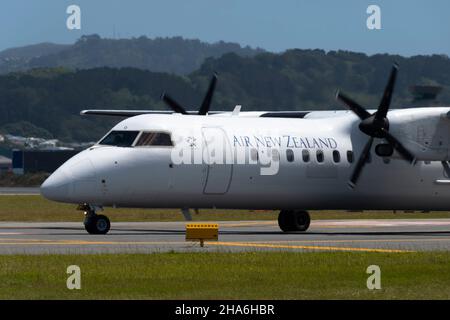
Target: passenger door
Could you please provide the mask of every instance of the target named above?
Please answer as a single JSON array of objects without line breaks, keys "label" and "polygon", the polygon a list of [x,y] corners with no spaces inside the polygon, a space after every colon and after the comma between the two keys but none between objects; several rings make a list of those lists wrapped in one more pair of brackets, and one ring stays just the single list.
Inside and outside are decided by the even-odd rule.
[{"label": "passenger door", "polygon": [[207,160],[207,176],[203,191],[204,194],[225,194],[228,190],[231,183],[233,170],[231,145],[225,132],[221,127],[204,127],[202,130],[204,159]]}]

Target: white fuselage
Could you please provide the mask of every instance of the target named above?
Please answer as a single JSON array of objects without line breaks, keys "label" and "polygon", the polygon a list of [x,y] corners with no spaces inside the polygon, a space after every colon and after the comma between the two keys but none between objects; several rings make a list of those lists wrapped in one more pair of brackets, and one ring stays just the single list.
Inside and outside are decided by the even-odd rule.
[{"label": "white fuselage", "polygon": [[[298,119],[227,116],[142,115],[129,118],[119,123],[113,130],[160,131],[171,133],[174,146],[123,147],[96,145],[76,155],[57,170],[42,186],[42,194],[52,200],[73,203],[87,203],[98,206],[169,208],[213,208],[288,209],[377,209],[450,210],[450,180],[439,158],[434,161],[420,161],[414,166],[396,156],[386,159],[376,155],[372,148],[372,161],[366,165],[355,189],[348,188],[347,182],[364,145],[369,138],[358,129],[358,120],[352,113],[343,113],[334,117]],[[407,110],[390,111],[391,130],[398,133],[405,145],[425,149],[429,147],[446,159],[449,153],[448,132],[432,132],[445,137],[436,145],[421,144],[415,136],[423,133],[419,130],[405,131],[400,124],[406,119],[413,122]],[[205,161],[178,164],[180,158],[187,159],[186,154],[200,155],[203,160],[218,156],[216,151],[223,151],[227,156],[231,154],[232,161],[222,164]],[[444,115],[449,109],[441,108],[432,112]],[[347,155],[349,151],[353,152],[353,163],[348,162]],[[237,154],[246,156],[244,163],[235,158]],[[309,162],[303,159],[304,149],[309,153]],[[319,163],[317,154],[323,152],[323,161]],[[258,162],[250,164],[254,159],[257,151]],[[376,139],[374,146],[383,141]],[[268,158],[264,156],[268,153],[272,155]],[[273,161],[268,164],[263,159]]]}]

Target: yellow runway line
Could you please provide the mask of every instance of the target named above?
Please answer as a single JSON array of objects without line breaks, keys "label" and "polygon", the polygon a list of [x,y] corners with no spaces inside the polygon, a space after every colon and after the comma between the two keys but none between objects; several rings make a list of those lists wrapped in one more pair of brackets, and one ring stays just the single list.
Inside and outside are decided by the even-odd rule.
[{"label": "yellow runway line", "polygon": [[371,252],[394,253],[398,253],[415,252],[410,250],[387,249],[373,248],[363,248],[347,247],[325,246],[313,246],[291,245],[284,245],[255,243],[237,242],[207,242],[208,245],[223,246],[251,247],[260,248],[268,248],[291,249],[300,249],[315,250],[338,251],[350,251]]},{"label": "yellow runway line", "polygon": [[[369,252],[397,253],[415,252],[410,250],[389,249],[375,248],[340,247],[330,246],[313,246],[291,245],[262,244],[254,243],[227,242],[206,242],[207,244],[215,246],[224,246],[247,247],[259,248],[292,249],[320,250],[331,251],[346,251]],[[149,245],[162,244],[166,245],[171,244],[188,244],[185,242],[97,242],[75,241],[55,241],[53,242],[1,242],[0,246],[11,245],[88,245]]]},{"label": "yellow runway line", "polygon": [[[266,248],[302,249],[313,250],[342,251],[351,251],[374,252],[393,252],[397,253],[402,252],[413,252],[408,250],[389,249],[369,248],[342,247],[330,246],[316,246],[294,245],[287,245],[263,243],[232,242],[231,242],[205,242],[208,244],[218,246],[234,246],[243,247]],[[36,239],[31,239],[26,241],[19,241],[0,242],[0,246],[9,245],[150,245],[187,244],[186,242],[124,242],[102,241],[89,241],[67,240],[60,240],[56,241],[48,240],[43,241]]]},{"label": "yellow runway line", "polygon": [[[379,242],[431,242],[450,241],[450,238],[443,238],[423,239],[419,239],[413,238],[415,239],[364,239],[332,240],[274,240],[269,242],[276,243],[332,243],[348,243],[363,242],[367,243],[374,242],[374,243]],[[260,240],[262,241],[252,241],[258,243],[267,243],[267,241]]]},{"label": "yellow runway line", "polygon": [[[363,242],[368,243],[375,242],[433,242],[450,241],[450,237],[448,238],[443,238],[421,239],[414,238],[412,239],[408,238],[404,239],[358,239],[314,240],[271,240],[270,243],[277,244],[283,244],[290,245],[296,243],[352,243]],[[61,239],[57,240],[41,239],[12,238],[0,238],[0,244],[7,242],[21,243],[24,242],[37,242],[41,243],[54,242],[69,243],[73,242],[91,244],[177,244],[184,243],[186,242],[174,241],[141,241],[143,242],[135,241],[122,242],[116,241],[99,241],[79,240]],[[249,243],[264,244],[268,244],[268,240],[262,240],[258,241],[253,241]],[[222,242],[226,244],[230,242]]]}]

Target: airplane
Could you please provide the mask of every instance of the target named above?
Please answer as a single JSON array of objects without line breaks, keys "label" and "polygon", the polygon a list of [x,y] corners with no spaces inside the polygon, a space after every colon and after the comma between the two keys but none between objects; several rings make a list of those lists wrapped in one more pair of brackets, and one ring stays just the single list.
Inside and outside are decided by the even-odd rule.
[{"label": "airplane", "polygon": [[89,234],[106,234],[110,229],[110,220],[99,212],[105,207],[154,208],[181,208],[186,220],[190,219],[189,208],[261,209],[280,210],[277,223],[283,232],[305,232],[311,221],[308,210],[450,210],[450,134],[450,107],[409,108],[389,110],[399,67],[394,63],[378,108],[368,110],[340,91],[335,96],[350,110],[316,111],[241,112],[239,105],[231,112],[209,112],[218,76],[213,77],[199,111],[189,111],[165,93],[161,97],[173,111],[139,110],[84,110],[80,114],[126,117],[94,145],[71,158],[46,179],[40,189],[45,198],[55,201],[78,204],[85,213],[84,226]]}]

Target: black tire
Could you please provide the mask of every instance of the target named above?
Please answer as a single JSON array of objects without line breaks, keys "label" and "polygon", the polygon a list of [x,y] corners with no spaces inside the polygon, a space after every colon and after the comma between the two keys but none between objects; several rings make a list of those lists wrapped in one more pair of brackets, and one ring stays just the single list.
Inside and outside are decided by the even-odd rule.
[{"label": "black tire", "polygon": [[85,230],[90,234],[95,234],[95,227],[94,229],[95,223],[95,215],[91,215],[93,216],[86,216],[84,220],[84,222]]},{"label": "black tire", "polygon": [[310,222],[310,217],[308,212],[299,210],[281,210],[278,219],[278,223],[281,230],[285,232],[301,231],[301,232],[305,231],[309,228]]},{"label": "black tire", "polygon": [[296,211],[294,212],[295,218],[295,223],[294,223],[296,231],[300,231],[304,232],[305,231],[309,228],[311,220],[310,217],[309,213],[305,211]]},{"label": "black tire", "polygon": [[281,210],[278,216],[278,222],[280,229],[284,232],[286,232],[293,231],[291,226],[292,224],[291,220],[292,210]]},{"label": "black tire", "polygon": [[85,218],[84,223],[86,231],[90,234],[107,234],[110,229],[110,222],[108,218],[106,216],[102,215],[92,215],[90,216]]}]

